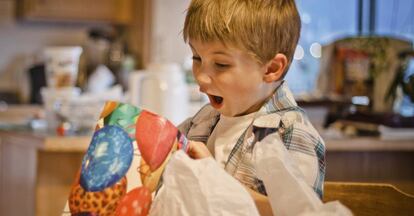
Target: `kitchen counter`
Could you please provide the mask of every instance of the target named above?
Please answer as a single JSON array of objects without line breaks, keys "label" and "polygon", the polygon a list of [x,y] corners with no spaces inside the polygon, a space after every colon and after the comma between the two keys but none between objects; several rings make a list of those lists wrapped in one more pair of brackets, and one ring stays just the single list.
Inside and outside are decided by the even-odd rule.
[{"label": "kitchen counter", "polygon": [[[29,145],[38,145],[38,148],[47,151],[63,151],[74,152],[85,151],[88,146],[90,140],[90,136],[71,136],[65,137],[53,135],[43,132],[34,132],[28,129],[18,130],[10,129],[8,130],[2,129],[1,125],[8,123],[12,125],[18,125],[27,124],[28,119],[32,118],[35,116],[43,115],[41,106],[25,105],[27,106],[12,106],[8,107],[7,111],[0,111],[0,128],[1,134],[5,135],[9,134],[11,136],[18,134],[21,137],[25,137],[34,141],[41,141],[39,142],[33,142]],[[346,152],[353,151],[414,151],[414,140],[382,140],[376,137],[347,137],[335,139],[326,137],[324,137],[327,151],[342,151]]]},{"label": "kitchen counter", "polygon": [[31,119],[42,117],[44,114],[41,106],[9,106],[0,108],[0,215],[5,215],[18,216],[23,215],[27,216],[36,215],[46,216],[53,215],[60,215],[63,209],[76,174],[81,165],[82,158],[86,151],[90,142],[91,136],[59,136],[41,130],[35,131],[31,130],[29,126]]},{"label": "kitchen counter", "polygon": [[[334,152],[353,152],[357,151],[364,152],[387,151],[408,151],[406,152],[414,151],[414,140],[383,140],[377,137],[360,137],[330,138],[323,137],[327,151]],[[0,127],[0,135],[14,137],[18,136],[22,139],[28,139],[32,141],[29,143],[23,143],[23,145],[27,144],[32,146],[34,145],[38,148],[43,151],[70,152],[83,152],[87,149],[92,135],[76,136],[58,136],[41,132],[2,130]]]},{"label": "kitchen counter", "polygon": [[19,131],[1,130],[0,128],[0,137],[8,137],[8,139],[21,139],[29,141],[31,142],[24,142],[19,145],[27,145],[27,147],[34,147],[41,151],[50,152],[85,152],[90,142],[91,136],[61,136],[53,135],[45,133],[38,133],[27,131]]},{"label": "kitchen counter", "polygon": [[340,152],[338,151],[350,152],[354,151],[367,152],[384,151],[388,152],[397,151],[414,151],[414,140],[383,140],[377,137],[347,137],[340,139],[324,138],[326,146],[326,151],[333,151]]},{"label": "kitchen counter", "polygon": [[44,216],[53,215],[60,215],[67,198],[76,173],[81,164],[82,158],[88,146],[90,140],[90,136],[76,137],[60,137],[43,133],[39,133],[19,131],[17,132],[0,130],[0,201],[0,215],[40,215]]}]

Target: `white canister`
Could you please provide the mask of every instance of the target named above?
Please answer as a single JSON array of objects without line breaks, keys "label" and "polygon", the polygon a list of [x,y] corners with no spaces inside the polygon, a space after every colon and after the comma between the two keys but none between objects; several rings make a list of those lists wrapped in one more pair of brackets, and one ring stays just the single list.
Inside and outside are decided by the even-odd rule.
[{"label": "white canister", "polygon": [[151,64],[147,70],[135,71],[130,74],[130,103],[158,114],[170,120],[173,124],[177,125],[186,119],[189,115],[189,99],[188,88],[185,79],[184,73],[178,64],[170,63],[166,63],[162,64]]},{"label": "white canister", "polygon": [[45,56],[46,60],[46,71],[47,85],[52,88],[71,87],[75,86],[77,78],[79,65],[79,59],[83,49],[79,46],[57,46],[55,47],[46,47],[44,51]]}]

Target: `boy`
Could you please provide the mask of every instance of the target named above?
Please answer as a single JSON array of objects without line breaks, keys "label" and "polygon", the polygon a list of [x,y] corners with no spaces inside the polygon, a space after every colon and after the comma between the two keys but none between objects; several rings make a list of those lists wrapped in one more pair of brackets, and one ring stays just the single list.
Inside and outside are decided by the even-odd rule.
[{"label": "boy", "polygon": [[312,126],[303,112],[297,105],[287,85],[283,80],[289,68],[300,34],[300,18],[294,0],[192,0],[187,12],[183,33],[185,41],[189,43],[193,53],[193,74],[203,93],[207,94],[210,103],[201,109],[195,116],[181,124],[179,129],[191,140],[189,154],[194,158],[201,158],[213,155],[226,171],[246,186],[253,197],[260,212],[266,215],[271,214],[271,209],[266,196],[266,185],[257,177],[252,152],[262,139],[275,137],[275,145],[281,143],[276,141],[281,139],[296,165],[302,173],[306,182],[321,198],[322,194],[325,168],[325,150],[323,140]]}]

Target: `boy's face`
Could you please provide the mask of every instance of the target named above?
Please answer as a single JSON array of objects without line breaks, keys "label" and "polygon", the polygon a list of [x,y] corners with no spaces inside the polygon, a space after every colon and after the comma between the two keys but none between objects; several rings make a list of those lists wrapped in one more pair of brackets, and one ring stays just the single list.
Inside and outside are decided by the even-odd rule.
[{"label": "boy's face", "polygon": [[222,114],[226,116],[238,116],[248,114],[257,111],[262,105],[265,100],[273,91],[263,79],[263,77],[267,69],[265,65],[260,64],[250,55],[245,51],[234,46],[228,45],[218,42],[203,42],[189,39],[189,41],[193,54],[193,73],[196,80],[200,87],[200,91],[208,95],[211,105]]}]

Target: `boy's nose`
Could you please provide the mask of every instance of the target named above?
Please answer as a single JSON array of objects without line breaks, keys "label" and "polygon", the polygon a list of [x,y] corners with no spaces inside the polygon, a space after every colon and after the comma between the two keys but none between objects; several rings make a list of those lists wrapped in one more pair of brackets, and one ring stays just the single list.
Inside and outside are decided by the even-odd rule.
[{"label": "boy's nose", "polygon": [[211,83],[211,78],[208,73],[204,70],[199,70],[198,73],[195,73],[195,78],[200,86],[202,86],[207,85]]}]

